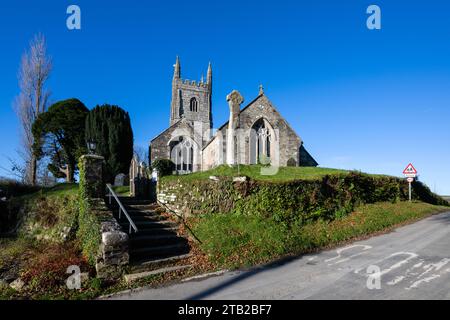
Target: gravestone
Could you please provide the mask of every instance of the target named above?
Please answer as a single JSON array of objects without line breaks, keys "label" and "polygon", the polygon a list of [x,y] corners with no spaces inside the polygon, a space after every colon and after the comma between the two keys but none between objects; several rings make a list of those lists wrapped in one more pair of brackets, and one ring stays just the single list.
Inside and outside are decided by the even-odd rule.
[{"label": "gravestone", "polygon": [[122,173],[118,174],[115,178],[114,182],[114,186],[125,186],[126,184],[126,175]]}]

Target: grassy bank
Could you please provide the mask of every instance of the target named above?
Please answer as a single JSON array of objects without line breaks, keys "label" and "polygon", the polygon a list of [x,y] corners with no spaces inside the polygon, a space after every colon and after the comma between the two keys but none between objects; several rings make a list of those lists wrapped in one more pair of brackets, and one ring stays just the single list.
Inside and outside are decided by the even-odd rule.
[{"label": "grassy bank", "polygon": [[202,242],[199,246],[218,267],[234,268],[245,267],[268,262],[288,255],[301,254],[336,245],[354,239],[390,229],[398,225],[426,217],[434,213],[449,211],[448,207],[436,206],[419,202],[410,203],[406,202],[389,203],[379,203],[360,206],[352,213],[341,218],[330,221],[320,220],[301,226],[276,223],[273,219],[259,216],[244,216],[234,213],[225,215],[221,214],[202,215],[192,219],[190,225],[196,235]]},{"label": "grassy bank", "polygon": [[130,187],[128,186],[114,186],[113,189],[118,196],[123,196],[125,197],[130,196]]},{"label": "grassy bank", "polygon": [[[85,289],[80,291],[68,290],[65,282],[68,276],[66,272],[68,266],[75,265],[79,266],[82,272],[89,272],[94,276],[94,272],[81,253],[80,246],[75,237],[75,232],[78,225],[78,184],[61,184],[51,188],[43,188],[36,192],[13,198],[10,204],[11,210],[20,210],[19,218],[22,222],[19,230],[15,238],[5,239],[0,239],[0,281],[4,280],[3,285],[0,283],[0,299],[52,299],[87,298],[95,296],[99,289],[98,280],[94,278],[89,283],[85,284]],[[27,286],[22,290],[16,291],[10,288],[4,284],[18,278],[22,279]]]},{"label": "grassy bank", "polygon": [[17,219],[22,220],[19,232],[19,237],[27,237],[38,240],[47,240],[53,242],[61,242],[66,241],[68,237],[73,237],[74,234],[70,232],[75,230],[77,226],[78,208],[78,184],[60,184],[50,188],[43,188],[36,192],[12,199],[10,206],[11,210],[21,210]]},{"label": "grassy bank", "polygon": [[255,180],[264,181],[283,182],[297,180],[315,180],[320,179],[326,175],[345,174],[349,173],[349,171],[336,169],[309,167],[280,167],[275,175],[266,175],[263,170],[268,168],[258,165],[243,165],[231,167],[227,165],[223,165],[208,171],[198,172],[189,175],[175,176],[169,176],[161,178],[166,181],[170,181],[180,179],[184,181],[203,180],[207,179],[211,176],[224,177],[231,177],[246,176]]}]

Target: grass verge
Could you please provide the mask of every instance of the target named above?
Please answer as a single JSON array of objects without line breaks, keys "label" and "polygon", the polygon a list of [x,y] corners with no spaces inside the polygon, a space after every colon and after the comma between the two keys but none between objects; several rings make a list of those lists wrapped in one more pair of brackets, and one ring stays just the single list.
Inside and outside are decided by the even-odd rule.
[{"label": "grass verge", "polygon": [[255,180],[277,182],[283,182],[297,180],[316,180],[322,178],[326,175],[344,174],[348,174],[350,171],[336,169],[312,167],[280,167],[275,175],[266,175],[262,174],[264,167],[260,165],[243,165],[231,167],[227,165],[223,165],[208,171],[198,172],[186,175],[177,175],[162,177],[167,181],[181,179],[184,181],[189,181],[207,179],[211,176],[230,177],[247,176]]},{"label": "grass verge", "polygon": [[130,196],[130,187],[128,186],[113,186],[113,189],[118,196],[122,196],[126,197]]},{"label": "grass verge", "polygon": [[337,245],[362,237],[389,230],[399,225],[421,219],[433,214],[450,210],[449,208],[418,202],[398,202],[396,203],[379,203],[360,206],[351,214],[332,221],[319,220],[300,226],[277,223],[273,219],[256,216],[244,216],[234,213],[225,215],[221,214],[203,215],[190,221],[190,226],[201,241],[200,247],[209,257],[217,267],[231,269],[251,266],[269,262],[285,256],[302,254]]}]

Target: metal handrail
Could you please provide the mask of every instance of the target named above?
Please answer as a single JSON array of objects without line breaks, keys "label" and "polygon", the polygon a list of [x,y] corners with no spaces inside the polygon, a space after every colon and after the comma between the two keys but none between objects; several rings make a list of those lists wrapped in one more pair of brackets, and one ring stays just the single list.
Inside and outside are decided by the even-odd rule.
[{"label": "metal handrail", "polygon": [[122,211],[128,220],[130,225],[129,228],[129,232],[131,235],[131,231],[133,227],[135,233],[139,232],[138,231],[138,229],[135,224],[132,220],[127,211],[119,199],[117,195],[114,191],[111,185],[112,184],[106,184],[107,187],[109,191],[108,198],[109,196],[109,204],[111,204],[111,195],[115,199],[119,206],[119,221],[121,218]]}]

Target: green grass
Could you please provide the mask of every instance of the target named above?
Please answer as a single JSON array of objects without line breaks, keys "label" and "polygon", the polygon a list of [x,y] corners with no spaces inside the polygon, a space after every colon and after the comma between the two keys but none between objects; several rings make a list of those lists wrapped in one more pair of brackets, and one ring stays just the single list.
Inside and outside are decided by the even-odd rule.
[{"label": "green grass", "polygon": [[18,234],[22,237],[30,237],[38,240],[44,238],[56,241],[63,241],[61,236],[65,228],[75,228],[78,214],[78,184],[59,184],[50,188],[43,188],[36,192],[17,197],[11,199],[10,204],[10,208],[12,212],[18,212],[21,207],[26,214],[20,218],[22,221]]},{"label": "green grass", "polygon": [[188,175],[172,176],[163,177],[163,179],[171,180],[180,178],[186,181],[200,179],[207,179],[211,176],[228,177],[247,176],[255,180],[272,181],[276,182],[280,181],[303,180],[314,180],[319,179],[326,175],[343,174],[348,174],[350,171],[329,168],[307,167],[280,167],[278,171],[275,175],[267,175],[261,174],[264,167],[257,165],[243,165],[231,167],[226,165],[223,165],[208,171],[192,173]]},{"label": "green grass", "polygon": [[22,238],[12,239],[0,239],[0,269],[4,268],[11,263],[19,260],[24,254],[29,249],[34,247],[35,243],[29,239]]},{"label": "green grass", "polygon": [[78,184],[72,183],[73,184],[65,183],[61,183],[49,188],[42,188],[36,192],[28,194],[15,198],[16,201],[23,202],[36,199],[38,198],[47,197],[53,198],[57,197],[72,196],[76,196],[78,192]]},{"label": "green grass", "polygon": [[364,237],[381,231],[385,231],[397,225],[423,218],[434,213],[448,211],[449,207],[441,207],[419,202],[412,203],[404,202],[396,203],[381,203],[365,205],[357,208],[352,214],[332,221],[319,220],[302,226],[280,224],[269,218],[265,219],[257,216],[242,216],[234,213],[225,215],[221,214],[211,214],[201,216],[190,221],[191,227],[198,238],[202,241],[200,248],[220,267],[233,268],[246,267],[271,261],[288,255],[301,254],[336,245],[360,237]]},{"label": "green grass", "polygon": [[128,186],[114,186],[113,189],[119,197],[120,196],[130,196],[130,187]]}]

